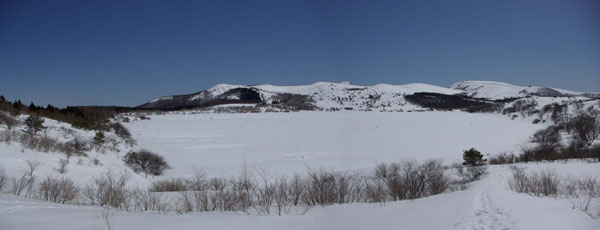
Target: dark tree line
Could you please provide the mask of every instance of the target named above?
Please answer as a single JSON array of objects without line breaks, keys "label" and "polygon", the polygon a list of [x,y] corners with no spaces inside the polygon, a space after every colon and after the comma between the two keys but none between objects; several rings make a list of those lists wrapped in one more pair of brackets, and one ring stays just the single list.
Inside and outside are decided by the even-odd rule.
[{"label": "dark tree line", "polygon": [[109,125],[108,120],[113,117],[118,113],[135,111],[140,110],[135,108],[110,106],[69,106],[65,108],[59,108],[49,104],[45,107],[36,105],[32,103],[28,106],[24,105],[19,99],[13,102],[6,100],[5,96],[0,96],[0,110],[5,111],[14,115],[25,114],[31,115],[35,114],[41,117],[45,117],[56,120],[68,123],[78,128],[100,130],[109,130]]},{"label": "dark tree line", "polygon": [[436,93],[420,92],[410,95],[406,95],[405,98],[408,102],[428,108],[439,110],[453,110],[458,109],[470,112],[492,112],[501,110],[501,106],[505,103],[515,99],[509,99],[494,101],[492,101],[481,99],[470,98],[463,95],[449,95]]}]

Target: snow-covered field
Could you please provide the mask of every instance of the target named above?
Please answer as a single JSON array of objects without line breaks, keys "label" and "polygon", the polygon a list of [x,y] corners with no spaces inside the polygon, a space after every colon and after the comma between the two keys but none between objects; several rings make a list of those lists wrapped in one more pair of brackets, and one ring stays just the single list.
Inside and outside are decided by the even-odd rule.
[{"label": "snow-covered field", "polygon": [[462,150],[474,147],[486,154],[495,154],[505,151],[509,152],[518,150],[520,145],[525,144],[533,132],[544,127],[543,125],[533,125],[530,120],[511,120],[506,116],[494,114],[473,114],[461,112],[435,112],[401,113],[361,112],[299,112],[295,113],[218,114],[188,114],[151,116],[151,120],[141,120],[126,124],[138,142],[139,146],[149,149],[163,155],[172,168],[166,172],[166,176],[185,176],[199,168],[212,175],[226,175],[237,174],[244,163],[251,169],[266,170],[274,174],[282,174],[297,172],[304,172],[308,168],[324,168],[338,170],[371,169],[376,163],[411,159],[420,160],[441,159],[448,164],[462,160]]},{"label": "snow-covered field", "polygon": [[[510,172],[507,166],[490,166],[488,175],[481,180],[472,183],[469,189],[420,199],[395,202],[389,202],[384,205],[378,204],[361,204],[339,205],[315,208],[304,215],[264,216],[247,215],[240,213],[199,213],[184,215],[114,211],[109,221],[113,229],[138,229],[142,230],[163,229],[415,229],[521,229],[525,230],[536,229],[552,230],[577,229],[599,229],[600,220],[592,218],[583,212],[571,208],[568,200],[538,197],[516,193],[508,189],[507,182]],[[0,229],[107,229],[107,225],[102,216],[104,210],[97,207],[61,205],[0,194]],[[600,168],[597,163],[572,162],[572,163],[531,164],[525,165],[528,170],[539,170],[543,168],[552,168],[564,175],[600,175]]]},{"label": "snow-covered field", "polygon": [[[526,144],[531,134],[546,125],[530,123],[532,119],[514,119],[496,114],[474,114],[459,112],[384,113],[380,112],[299,112],[295,113],[220,114],[186,114],[152,115],[150,120],[137,120],[125,124],[131,131],[138,144],[133,148],[123,147],[121,152],[99,153],[91,150],[88,157],[74,157],[69,164],[68,172],[61,176],[72,178],[81,188],[95,177],[108,170],[119,173],[129,173],[131,186],[146,187],[154,180],[175,177],[189,177],[198,168],[211,176],[226,176],[237,175],[245,164],[250,170],[263,170],[276,176],[320,168],[338,170],[371,170],[376,163],[412,159],[419,160],[442,159],[446,165],[462,161],[462,151],[474,146],[483,153],[518,152],[519,147]],[[600,229],[600,220],[572,207],[568,199],[540,197],[517,193],[508,189],[507,179],[511,176],[508,166],[489,166],[489,173],[482,180],[471,183],[467,190],[452,192],[420,199],[385,203],[358,203],[314,208],[304,215],[294,214],[260,216],[253,214],[222,212],[193,213],[185,215],[114,211],[110,222],[113,229],[378,229]],[[104,209],[91,206],[61,205],[9,195],[0,195],[0,229],[108,229],[102,217]],[[36,160],[43,163],[36,172],[39,178],[58,174],[55,169],[63,154],[38,152],[21,148],[18,143],[0,143],[0,166],[6,170],[9,176],[19,175],[26,170],[25,160]],[[164,175],[154,178],[141,176],[132,172],[120,159],[127,150],[145,148],[163,155],[171,166]],[[564,176],[600,175],[599,163],[567,162],[521,164],[529,171],[552,169]],[[49,121],[49,125],[55,128],[65,125]],[[96,165],[89,162],[96,157],[102,164]],[[94,133],[80,133],[89,137]]]}]

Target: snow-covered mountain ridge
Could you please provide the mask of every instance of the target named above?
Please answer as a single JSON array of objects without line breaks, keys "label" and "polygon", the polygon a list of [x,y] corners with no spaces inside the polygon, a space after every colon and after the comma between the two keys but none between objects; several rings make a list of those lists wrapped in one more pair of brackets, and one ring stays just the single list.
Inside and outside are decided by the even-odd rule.
[{"label": "snow-covered mountain ridge", "polygon": [[165,109],[169,110],[203,108],[226,104],[255,104],[278,107],[295,110],[348,110],[407,111],[429,108],[409,100],[404,96],[425,93],[436,95],[447,95],[460,97],[460,100],[475,100],[492,102],[497,100],[536,97],[595,99],[600,98],[600,93],[584,93],[552,88],[534,86],[524,87],[500,82],[484,81],[462,81],[452,84],[449,88],[419,83],[400,85],[379,84],[372,86],[365,86],[353,85],[346,82],[339,83],[319,82],[310,85],[294,86],[276,86],[267,84],[250,86],[242,85],[219,84],[209,89],[192,94],[161,97],[139,106],[139,108],[154,109]]},{"label": "snow-covered mountain ridge", "polygon": [[577,96],[593,98],[600,98],[600,93],[594,93],[578,92],[561,89],[536,86],[528,86],[526,87],[509,84],[501,82],[487,81],[461,81],[451,85],[450,88],[462,91],[470,97],[491,99],[495,100],[509,98],[518,98],[534,96],[547,97],[570,97]]}]

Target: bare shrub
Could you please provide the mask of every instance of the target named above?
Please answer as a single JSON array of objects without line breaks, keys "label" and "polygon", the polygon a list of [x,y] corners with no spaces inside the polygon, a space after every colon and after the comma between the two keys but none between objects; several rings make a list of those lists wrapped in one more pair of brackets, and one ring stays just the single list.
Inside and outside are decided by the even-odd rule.
[{"label": "bare shrub", "polygon": [[39,139],[39,144],[38,149],[39,149],[44,152],[46,152],[55,151],[58,141],[48,136],[46,132],[44,132],[44,133]]},{"label": "bare shrub", "polygon": [[42,164],[40,162],[29,160],[27,160],[26,163],[28,167],[28,171],[25,172],[20,178],[14,177],[12,181],[12,192],[13,194],[18,196],[25,192],[25,196],[27,197],[33,189],[33,187],[35,183],[36,178],[34,174],[35,170]]},{"label": "bare shrub", "polygon": [[148,174],[157,175],[161,175],[163,171],[169,167],[168,165],[162,156],[152,152],[148,150],[141,150],[138,152],[134,152],[132,151],[126,154],[124,158],[125,163],[133,167],[136,172],[140,171],[144,172]]},{"label": "bare shrub", "polygon": [[538,173],[538,172],[525,173],[524,169],[519,167],[511,167],[512,176],[509,180],[509,188],[517,192],[524,193],[529,193],[538,196],[559,196],[559,188],[561,188],[561,184],[560,180],[558,176],[555,171],[544,170]]},{"label": "bare shrub", "polygon": [[210,200],[209,192],[205,190],[200,190],[202,191],[197,191],[193,192],[193,194],[195,202],[195,206],[197,211],[210,211],[210,204],[211,198]]},{"label": "bare shrub", "polygon": [[597,201],[600,196],[600,184],[597,178],[589,176],[585,176],[581,178],[568,180],[565,184],[562,189],[563,194],[567,196],[572,204],[572,208],[581,210],[585,212],[591,216],[594,214],[591,212],[592,202]]},{"label": "bare shrub", "polygon": [[179,195],[175,210],[177,214],[188,213],[193,211],[195,202],[193,200],[194,197],[188,192],[182,191],[184,192],[179,192]]},{"label": "bare shrub", "polygon": [[230,182],[231,191],[220,192],[219,196],[224,206],[222,207],[225,209],[238,209],[244,212],[248,212],[248,210],[253,204],[252,196],[252,192],[256,187],[256,183],[253,181],[252,176],[248,171],[245,163],[243,169],[240,174],[237,178],[232,178]]},{"label": "bare shrub", "polygon": [[208,183],[209,189],[216,191],[221,191],[225,189],[227,183],[225,179],[223,178],[211,178]]},{"label": "bare shrub", "polygon": [[112,207],[122,209],[128,209],[128,193],[125,187],[129,178],[125,175],[115,176],[109,171],[102,175],[98,178],[94,179],[92,183],[86,187],[84,191],[84,195],[88,200],[90,204],[95,205],[99,205],[103,207]]},{"label": "bare shrub", "polygon": [[132,146],[135,145],[135,141],[132,136],[129,130],[120,123],[118,122],[116,122],[111,124],[111,127],[116,135],[122,139],[124,140],[125,144]]},{"label": "bare shrub", "polygon": [[12,128],[17,126],[21,125],[21,121],[15,118],[11,115],[8,113],[1,111],[0,112],[0,124],[3,124],[7,126],[8,130],[12,130]]},{"label": "bare shrub", "polygon": [[333,204],[336,202],[335,191],[335,176],[332,172],[328,172],[323,170],[322,171],[312,172],[314,171],[309,172],[308,176],[309,176],[308,180],[305,185],[306,191],[304,198],[304,202],[312,206],[317,205],[321,205],[323,206]]},{"label": "bare shrub", "polygon": [[[407,191],[405,183],[404,178],[401,174],[401,165],[398,163],[393,163],[387,164],[380,163],[382,164],[377,165],[375,170],[375,177],[383,182],[387,186],[386,190],[394,201],[404,199],[407,197]],[[372,189],[376,187],[368,187]]]},{"label": "bare shrub", "polygon": [[0,168],[0,193],[2,193],[3,189],[7,182],[7,178],[5,170],[2,168]]},{"label": "bare shrub", "polygon": [[67,172],[67,168],[69,163],[69,160],[67,159],[60,159],[58,165],[58,166],[54,169],[61,174],[63,174]]},{"label": "bare shrub", "polygon": [[[1,132],[0,131],[0,136],[3,140],[7,142],[14,141],[21,143],[24,148],[45,152],[52,152],[63,153],[69,157],[77,153],[82,156],[86,156],[85,151],[90,149],[83,148],[80,144],[73,144],[76,143],[72,141],[63,143],[56,139],[46,134],[46,129],[42,136],[37,136],[15,131],[15,130],[10,131],[6,130]],[[80,146],[77,152],[73,146]]]},{"label": "bare shrub", "polygon": [[529,177],[530,185],[530,192],[537,196],[557,196],[559,191],[560,183],[558,176],[554,171],[545,170],[538,173],[532,172]]},{"label": "bare shrub", "polygon": [[91,150],[91,145],[90,141],[83,137],[79,135],[73,135],[72,140],[69,142],[68,142],[72,147],[76,154],[83,154],[86,152]]},{"label": "bare shrub", "polygon": [[526,173],[523,168],[514,166],[511,167],[512,175],[508,182],[511,190],[521,193],[526,193],[538,196],[548,196],[555,197],[562,196],[568,198],[571,203],[572,208],[581,210],[592,216],[595,214],[591,212],[592,203],[600,198],[600,184],[597,178],[589,176],[584,176],[579,178],[567,177],[560,178],[556,172],[545,170],[538,172]]},{"label": "bare shrub", "polygon": [[40,183],[38,191],[39,197],[44,200],[62,204],[73,201],[77,197],[79,193],[79,189],[75,186],[72,180],[67,178],[58,179],[49,177]]},{"label": "bare shrub", "polygon": [[514,154],[509,154],[504,152],[497,155],[491,156],[488,158],[488,162],[490,165],[507,164],[512,164],[516,162],[516,158]]},{"label": "bare shrub", "polygon": [[208,187],[208,181],[205,174],[201,170],[197,169],[194,171],[194,175],[189,181],[188,189],[195,191],[203,191],[207,189]]},{"label": "bare shrub", "polygon": [[444,173],[445,170],[440,160],[429,160],[422,165],[421,170],[426,175],[425,180],[426,178],[426,195],[434,195],[442,193],[447,190],[449,186],[450,180]]},{"label": "bare shrub", "polygon": [[286,178],[282,176],[276,183],[276,190],[274,195],[274,199],[276,204],[277,211],[277,215],[281,215],[284,212],[289,212],[288,208],[291,202],[290,195],[288,192],[289,190],[289,186]]},{"label": "bare shrub", "polygon": [[464,182],[471,182],[477,180],[478,180],[485,174],[487,170],[487,166],[482,165],[480,166],[470,166],[464,167],[460,166],[456,167],[457,173],[457,174],[461,179]]},{"label": "bare shrub", "polygon": [[277,184],[271,182],[269,178],[263,173],[260,174],[260,182],[252,190],[253,196],[254,194],[255,205],[254,207],[257,211],[260,214],[264,213],[269,214],[272,205],[275,198],[275,194],[277,190]]},{"label": "bare shrub", "polygon": [[386,186],[382,180],[376,178],[374,179],[368,179],[364,180],[365,193],[365,197],[364,200],[368,202],[376,202],[385,203],[386,199],[386,190],[385,186]]},{"label": "bare shrub", "polygon": [[323,206],[338,203],[340,204],[349,202],[357,199],[357,192],[360,192],[359,187],[361,184],[356,175],[321,170],[319,171],[308,171],[308,177],[305,182],[305,193],[303,193],[303,202],[310,206],[319,205]]},{"label": "bare shrub", "polygon": [[381,197],[381,192],[387,193],[392,200],[415,199],[444,192],[450,186],[450,180],[444,173],[445,169],[441,166],[441,161],[437,160],[431,160],[421,164],[415,161],[406,161],[398,163],[380,164],[376,166],[374,177],[378,182],[366,182],[366,190],[368,198],[377,202],[385,200],[385,197]]},{"label": "bare shrub", "polygon": [[189,190],[187,186],[188,182],[181,178],[170,178],[172,179],[168,179],[159,181],[154,181],[149,189],[152,192],[170,192],[181,191],[185,191]]},{"label": "bare shrub", "polygon": [[[258,214],[272,214],[275,207],[277,215],[292,212],[304,215],[312,206],[362,202],[379,202],[384,203],[389,200],[414,199],[441,193],[451,188],[452,184],[445,174],[445,169],[439,160],[432,160],[422,163],[411,161],[378,165],[374,173],[367,176],[357,173],[339,172],[323,170],[309,170],[305,176],[296,174],[288,180],[286,177],[272,177],[259,170],[256,176],[244,168],[239,176],[228,179],[215,177],[208,178],[198,170],[191,179],[176,178],[154,182],[149,190],[136,189],[126,190],[128,177],[124,175],[115,176],[109,171],[94,179],[81,193],[85,203],[103,207],[129,210],[166,212],[173,211],[179,214],[195,211],[238,211],[250,214],[253,208]],[[38,191],[38,198],[60,203],[68,203],[76,199],[79,190],[71,180],[48,177],[41,182]],[[30,178],[38,164],[30,161],[30,170],[19,180],[15,179],[17,194],[30,190],[35,178]],[[179,192],[173,203],[159,192],[170,192],[171,190]]]},{"label": "bare shrub", "polygon": [[529,189],[529,183],[528,178],[524,170],[524,168],[516,166],[511,166],[510,169],[512,173],[512,177],[509,180],[509,187],[510,189],[520,193],[528,193]]},{"label": "bare shrub", "polygon": [[155,211],[160,213],[162,212],[166,212],[169,210],[169,206],[165,199],[161,193],[156,193],[150,192],[146,190],[142,190],[137,188],[129,191],[129,196],[132,203],[132,209],[139,211]]},{"label": "bare shrub", "polygon": [[300,204],[301,198],[304,191],[303,179],[302,178],[299,174],[294,174],[287,187],[287,193],[292,204],[292,205],[296,206]]},{"label": "bare shrub", "polygon": [[2,130],[4,131],[0,131],[0,142],[4,141],[5,142],[8,144],[12,143],[10,142],[16,139],[18,140],[19,135],[18,134],[16,131],[12,130]]}]

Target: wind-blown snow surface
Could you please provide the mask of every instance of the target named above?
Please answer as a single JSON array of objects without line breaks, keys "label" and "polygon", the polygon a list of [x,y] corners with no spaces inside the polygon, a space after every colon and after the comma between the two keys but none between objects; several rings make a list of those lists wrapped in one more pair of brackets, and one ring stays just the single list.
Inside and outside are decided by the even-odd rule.
[{"label": "wind-blown snow surface", "polygon": [[266,170],[274,174],[285,174],[321,168],[340,170],[370,169],[378,162],[386,162],[407,159],[425,160],[430,159],[442,159],[448,164],[462,160],[461,155],[463,150],[474,147],[485,153],[495,154],[505,151],[509,152],[518,150],[520,145],[526,143],[533,132],[544,127],[543,125],[534,125],[527,119],[511,120],[505,116],[490,114],[474,114],[458,112],[382,113],[376,112],[300,112],[296,113],[224,114],[188,114],[151,116],[151,120],[142,120],[126,124],[138,142],[139,146],[149,149],[163,155],[172,168],[166,171],[166,176],[189,176],[195,169],[200,168],[211,175],[237,175],[245,162],[250,169]]},{"label": "wind-blown snow surface", "polygon": [[[507,179],[511,176],[507,166],[490,166],[488,175],[481,180],[474,182],[468,190],[448,193],[411,201],[389,202],[382,206],[378,204],[359,204],[337,205],[322,208],[316,207],[305,215],[259,216],[236,213],[197,213],[182,215],[116,211],[110,221],[112,229],[138,229],[143,230],[166,229],[329,229],[404,229],[419,230],[442,229],[479,229],[483,230],[504,229],[526,230],[537,229],[550,230],[581,229],[599,229],[600,221],[592,218],[579,210],[571,209],[568,200],[532,196],[518,193],[508,190]],[[0,195],[0,229],[108,229],[102,217],[103,209],[94,207],[62,205],[37,201],[6,195]],[[529,170],[539,170],[543,168],[552,168],[564,175],[600,175],[600,169],[596,163],[570,162],[572,163],[533,164],[523,165]]]}]

